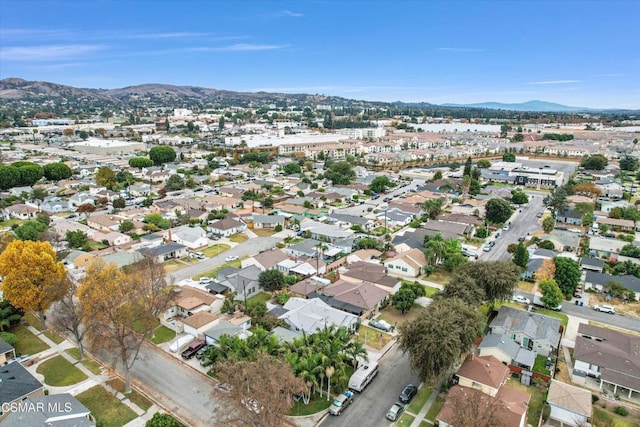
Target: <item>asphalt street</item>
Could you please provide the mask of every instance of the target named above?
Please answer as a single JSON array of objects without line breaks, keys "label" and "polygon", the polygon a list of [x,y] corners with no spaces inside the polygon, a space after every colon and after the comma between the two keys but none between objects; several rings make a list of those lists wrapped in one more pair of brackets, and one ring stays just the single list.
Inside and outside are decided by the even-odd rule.
[{"label": "asphalt street", "polygon": [[403,354],[395,344],[379,362],[379,373],[363,392],[355,394],[354,403],[339,416],[327,416],[320,425],[324,427],[337,426],[389,426],[393,424],[384,417],[391,406],[398,401],[400,392],[409,383],[420,385],[419,374],[411,369],[408,357]]},{"label": "asphalt street", "polygon": [[[490,239],[495,241],[495,245],[490,252],[485,252],[480,250],[479,260],[483,261],[498,260],[510,260],[512,255],[507,252],[508,245],[514,243],[518,243],[518,238],[532,232],[542,230],[540,219],[535,216],[544,210],[543,203],[544,193],[537,192],[525,191],[529,195],[530,199],[529,203],[520,208],[521,212],[516,211],[509,221],[511,224],[508,231],[501,229],[494,233]],[[496,233],[500,233],[500,238],[495,238]]]}]

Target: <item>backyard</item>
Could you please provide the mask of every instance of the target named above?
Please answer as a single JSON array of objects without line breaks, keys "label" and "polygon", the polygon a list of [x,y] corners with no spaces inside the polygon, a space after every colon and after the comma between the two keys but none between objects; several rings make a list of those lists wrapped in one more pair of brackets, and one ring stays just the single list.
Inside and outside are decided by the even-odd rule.
[{"label": "backyard", "polygon": [[531,398],[528,406],[527,419],[528,424],[534,425],[538,425],[538,421],[541,415],[545,398],[547,391],[547,386],[527,386],[519,383],[519,379],[513,378],[509,378],[506,384],[509,386],[530,394]]}]

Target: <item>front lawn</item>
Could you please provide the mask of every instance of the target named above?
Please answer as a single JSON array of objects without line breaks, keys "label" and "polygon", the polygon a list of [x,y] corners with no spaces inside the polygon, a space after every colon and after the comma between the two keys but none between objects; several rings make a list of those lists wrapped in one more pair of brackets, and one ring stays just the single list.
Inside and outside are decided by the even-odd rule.
[{"label": "front lawn", "polygon": [[32,312],[27,312],[23,317],[23,318],[28,324],[28,325],[33,327],[39,331],[42,331],[40,319]]},{"label": "front lawn", "polygon": [[79,401],[89,409],[96,420],[98,425],[105,427],[120,427],[137,418],[137,415],[128,407],[119,401],[115,396],[107,392],[102,386],[98,385],[76,396]]},{"label": "front lawn", "polygon": [[415,303],[408,311],[403,314],[397,309],[390,305],[385,308],[380,314],[379,319],[385,320],[387,322],[392,325],[400,324],[406,321],[410,321],[415,320],[418,316],[423,307]]},{"label": "front lawn", "polygon": [[155,334],[149,334],[149,338],[154,344],[158,345],[169,341],[176,337],[176,332],[165,326],[162,325],[155,329]]},{"label": "front lawn", "polygon": [[127,394],[124,394],[125,384],[120,378],[115,378],[108,381],[107,380],[107,384],[113,388],[126,396],[132,402],[142,409],[146,411],[154,404],[148,399],[133,388],[131,392]]},{"label": "front lawn", "polygon": [[241,243],[249,239],[249,238],[246,234],[238,233],[233,235],[228,238],[231,242],[240,243]]},{"label": "front lawn", "polygon": [[407,411],[414,414],[418,414],[424,405],[431,395],[433,391],[432,387],[429,385],[424,385],[418,392],[407,409]]},{"label": "front lawn", "polygon": [[78,383],[87,379],[86,375],[71,363],[65,359],[61,354],[41,363],[37,369],[37,373],[44,375],[44,383],[50,386],[66,386]]},{"label": "front lawn", "polygon": [[258,228],[260,229],[253,229],[252,231],[257,235],[261,237],[267,237],[271,236],[276,233],[276,231],[272,229]]},{"label": "front lawn", "polygon": [[424,286],[425,292],[425,296],[428,298],[433,298],[433,297],[441,292],[440,289],[433,287],[425,285]]},{"label": "front lawn", "polygon": [[410,415],[406,413],[404,413],[396,424],[396,426],[403,427],[410,427],[415,419],[415,417]]},{"label": "front lawn", "polygon": [[250,298],[249,298],[247,302],[258,303],[264,303],[268,302],[271,298],[271,295],[268,294],[264,292],[262,292],[258,294]]},{"label": "front lawn", "polygon": [[[96,375],[101,375],[101,365],[94,360],[85,354],[85,358],[80,362],[90,371]],[[75,359],[80,361],[80,352],[78,348],[75,347],[64,350]]]},{"label": "front lawn", "polygon": [[432,273],[423,277],[423,279],[429,281],[444,285],[448,284],[450,280],[451,275],[452,274],[445,269],[441,267],[436,267]]},{"label": "front lawn", "polygon": [[32,333],[23,325],[17,325],[8,332],[15,334],[18,339],[18,341],[15,347],[16,353],[23,355],[32,355],[44,351],[50,347]]},{"label": "front lawn", "polygon": [[429,409],[425,417],[425,419],[433,422],[440,411],[444,403],[444,399],[442,397],[438,396]]},{"label": "front lawn", "polygon": [[314,393],[311,397],[309,404],[304,404],[303,400],[294,401],[294,404],[288,415],[291,416],[302,416],[314,414],[325,410],[330,406],[333,399],[327,400],[326,395],[323,394],[323,397],[320,397],[319,394]]},{"label": "front lawn", "polygon": [[226,244],[222,243],[218,243],[208,247],[202,251],[205,256],[205,257],[209,258],[220,254],[229,249],[230,249],[230,246]]},{"label": "front lawn", "polygon": [[376,329],[371,328],[367,326],[361,325],[358,331],[358,336],[354,337],[356,340],[361,342],[366,345],[374,348],[379,350],[385,347],[392,339],[392,335]]},{"label": "front lawn", "polygon": [[223,264],[213,269],[192,277],[192,280],[198,281],[202,277],[210,277],[214,278],[217,276],[217,272],[222,269],[228,267],[232,267],[241,268],[241,261],[239,258],[238,260],[230,261]]},{"label": "front lawn", "polygon": [[534,283],[520,280],[517,285],[517,288],[523,291],[531,293],[533,291]]}]

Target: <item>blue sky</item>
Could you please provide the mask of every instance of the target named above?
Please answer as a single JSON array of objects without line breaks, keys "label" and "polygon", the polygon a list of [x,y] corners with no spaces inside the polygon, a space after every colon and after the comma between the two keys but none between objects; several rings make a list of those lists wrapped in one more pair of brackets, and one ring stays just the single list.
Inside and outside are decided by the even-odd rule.
[{"label": "blue sky", "polygon": [[363,100],[447,103],[550,101],[577,106],[603,108],[640,108],[640,0],[564,1],[405,0],[369,1],[360,0],[326,1],[225,0],[219,1],[74,0],[70,1],[0,0],[0,78],[17,77],[94,88],[116,88],[145,83],[189,85],[239,91],[269,91],[333,95]]}]

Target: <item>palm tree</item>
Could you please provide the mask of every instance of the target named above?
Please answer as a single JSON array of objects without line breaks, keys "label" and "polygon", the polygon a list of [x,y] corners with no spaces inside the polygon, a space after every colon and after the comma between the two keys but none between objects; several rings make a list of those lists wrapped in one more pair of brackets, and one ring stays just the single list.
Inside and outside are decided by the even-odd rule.
[{"label": "palm tree", "polygon": [[359,359],[364,360],[366,363],[369,360],[368,353],[364,346],[362,342],[353,340],[355,341],[350,341],[345,349],[345,351],[347,358],[353,368],[356,369],[358,365]]},{"label": "palm tree", "polygon": [[439,260],[443,259],[447,252],[447,244],[439,232],[424,243],[424,252],[429,264],[435,266]]}]

